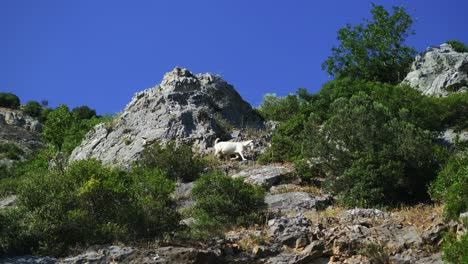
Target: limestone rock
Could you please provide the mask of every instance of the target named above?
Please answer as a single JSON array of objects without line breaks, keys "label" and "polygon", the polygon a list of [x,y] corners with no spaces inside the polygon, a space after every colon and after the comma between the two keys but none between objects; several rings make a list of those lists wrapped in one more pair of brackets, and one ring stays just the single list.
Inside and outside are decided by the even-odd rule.
[{"label": "limestone rock", "polygon": [[95,158],[101,160],[106,164],[128,166],[139,157],[145,146],[153,142],[159,142],[164,143],[174,139],[178,143],[192,144],[194,148],[203,152],[213,145],[216,138],[229,138],[232,129],[260,129],[264,127],[262,119],[255,113],[250,105],[241,98],[234,88],[219,76],[211,74],[192,74],[188,69],[176,68],[165,75],[160,85],[154,87],[135,94],[122,113],[111,122],[104,124],[97,125],[94,130],[87,134],[81,145],[72,152],[70,160],[77,160],[89,158]]},{"label": "limestone rock", "polygon": [[[42,129],[42,125],[36,120],[24,114],[20,111],[0,107],[0,144],[14,144],[24,152],[18,156],[20,160],[32,152],[40,148],[43,144],[40,138],[40,133]],[[0,165],[9,165],[15,160],[3,157],[2,153],[0,153]]]},{"label": "limestone rock", "polygon": [[421,54],[416,57],[412,65],[411,70],[403,81],[412,87],[419,90],[425,95],[446,96],[453,92],[464,92],[468,91],[468,53],[462,53],[456,52],[449,44],[443,44],[438,47],[430,47]]},{"label": "limestone rock", "polygon": [[17,196],[15,195],[10,195],[12,196],[3,197],[5,198],[0,198],[0,210],[15,206],[17,200]]},{"label": "limestone rock", "polygon": [[281,181],[281,177],[286,175],[292,173],[293,169],[284,166],[274,165],[265,165],[267,166],[253,167],[249,168],[241,171],[231,176],[235,178],[241,177],[245,179],[245,182],[259,185],[264,186],[268,188],[272,187],[273,185]]},{"label": "limestone rock", "polygon": [[266,195],[265,199],[265,203],[267,204],[270,211],[278,213],[283,212],[283,213],[292,212],[302,212],[314,209],[322,209],[329,205],[332,201],[332,197],[327,195],[317,197],[313,197],[311,194],[304,192],[286,192],[288,193],[274,194],[270,194]]}]

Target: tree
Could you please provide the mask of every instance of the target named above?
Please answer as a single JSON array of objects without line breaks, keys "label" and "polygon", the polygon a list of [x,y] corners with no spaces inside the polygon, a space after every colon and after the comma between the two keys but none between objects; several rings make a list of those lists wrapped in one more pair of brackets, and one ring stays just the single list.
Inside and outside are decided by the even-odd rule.
[{"label": "tree", "polygon": [[413,22],[412,18],[406,12],[404,7],[393,7],[393,14],[390,14],[383,6],[372,4],[372,20],[365,20],[366,24],[360,24],[356,26],[347,25],[339,30],[337,39],[340,41],[340,46],[332,48],[332,55],[322,64],[322,68],[326,70],[330,75],[338,77],[349,77],[389,83],[398,83],[404,78],[408,71],[415,54],[415,50],[411,47],[404,45],[404,41],[407,36],[415,33],[410,28]]},{"label": "tree", "polygon": [[304,153],[307,158],[318,162],[323,175],[328,175],[325,185],[328,189],[337,195],[339,200],[346,206],[369,206],[420,201],[427,198],[425,186],[432,178],[435,168],[431,138],[429,133],[409,122],[404,117],[404,110],[395,113],[383,104],[375,101],[362,91],[350,98],[339,98],[330,106],[331,116],[325,123],[321,124],[313,114],[305,125],[305,132]]},{"label": "tree", "polygon": [[86,119],[90,119],[94,117],[96,117],[96,111],[92,109],[87,106],[81,106],[73,109],[72,112],[79,120]]},{"label": "tree", "polygon": [[18,109],[20,105],[20,99],[15,95],[11,93],[5,93],[1,92],[0,95],[0,107],[4,107],[14,109]]},{"label": "tree", "polygon": [[36,117],[37,118],[41,116],[42,108],[42,106],[36,101],[28,101],[23,108],[22,112],[32,117]]},{"label": "tree", "polygon": [[69,110],[69,109],[66,105],[62,104],[54,110],[48,114],[46,123],[43,128],[42,136],[44,140],[54,146],[58,151],[62,151],[62,147],[65,141],[68,132],[74,121],[74,119]]}]

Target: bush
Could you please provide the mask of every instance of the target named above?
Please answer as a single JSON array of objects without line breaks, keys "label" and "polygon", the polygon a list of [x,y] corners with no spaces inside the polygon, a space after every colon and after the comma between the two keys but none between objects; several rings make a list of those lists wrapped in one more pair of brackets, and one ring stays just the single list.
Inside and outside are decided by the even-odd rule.
[{"label": "bush", "polygon": [[17,146],[16,144],[12,143],[4,143],[0,142],[0,159],[20,160],[25,153],[24,150]]},{"label": "bush", "polygon": [[259,158],[259,162],[263,163],[274,162],[292,161],[298,159],[302,159],[303,141],[303,134],[305,117],[299,114],[292,117],[288,120],[283,123],[277,128],[273,134],[271,142],[271,147],[263,154]]},{"label": "bush", "polygon": [[26,114],[32,117],[39,118],[41,115],[43,107],[36,101],[28,101],[24,106],[22,110],[24,114]]},{"label": "bush", "polygon": [[207,236],[211,234],[219,234],[227,228],[233,226],[238,225],[245,226],[259,221],[261,215],[266,206],[264,202],[265,192],[261,187],[244,183],[244,179],[240,178],[234,179],[220,172],[212,172],[214,173],[204,174],[195,182],[192,193],[195,203],[193,210],[193,215],[195,218],[194,230],[201,236]]},{"label": "bush", "polygon": [[8,93],[0,92],[0,107],[3,107],[13,109],[18,109],[20,106],[20,99],[15,95],[11,93]]},{"label": "bush", "polygon": [[149,168],[157,168],[163,171],[169,179],[176,180],[191,181],[195,180],[204,168],[204,163],[202,159],[194,155],[194,154],[190,146],[184,145],[176,146],[176,142],[172,141],[164,145],[157,143],[153,144],[145,149],[141,158],[137,163],[137,166]]},{"label": "bush", "polygon": [[0,244],[0,253],[13,254],[33,253],[58,255],[65,253],[69,247],[79,245],[99,244],[120,241],[126,242],[141,239],[150,239],[161,236],[177,227],[179,219],[173,203],[169,198],[176,185],[167,179],[161,171],[139,168],[128,173],[115,169],[104,167],[96,160],[84,160],[73,163],[64,171],[56,169],[45,173],[31,173],[21,184],[19,188],[17,208],[5,211],[0,216],[7,226],[0,229],[0,237],[4,240]]},{"label": "bush", "polygon": [[433,145],[430,134],[394,114],[385,105],[374,101],[365,93],[361,92],[349,99],[339,98],[331,106],[331,117],[324,123],[320,125],[317,117],[312,114],[305,126],[304,154],[306,158],[321,160],[319,168],[323,175],[328,175],[325,186],[339,197],[341,202],[347,206],[378,205],[420,201],[427,198],[425,186],[432,178],[437,165],[434,161]]},{"label": "bush", "polygon": [[259,113],[263,118],[267,120],[282,121],[286,121],[294,115],[299,112],[299,101],[297,96],[291,94],[284,97],[278,97],[274,94],[266,94],[263,99],[263,101],[257,109]]},{"label": "bush", "polygon": [[468,52],[468,47],[462,42],[455,40],[452,40],[445,42],[450,45],[455,51],[460,52]]},{"label": "bush", "polygon": [[90,119],[94,117],[97,117],[96,112],[96,111],[92,109],[87,106],[79,106],[81,107],[77,107],[72,110],[72,114],[79,120],[88,119]]},{"label": "bush", "polygon": [[430,193],[433,200],[441,202],[445,202],[444,210],[444,214],[447,219],[458,219],[460,213],[468,211],[468,152],[459,153],[451,157],[443,169],[439,173],[436,180],[430,185]]},{"label": "bush", "polygon": [[[462,234],[458,240],[456,234],[452,233],[448,233],[444,238],[444,241],[442,247],[443,253],[442,257],[445,262],[453,264],[464,263],[462,264],[468,263],[468,233]],[[465,226],[468,226],[468,220],[465,219]]]}]

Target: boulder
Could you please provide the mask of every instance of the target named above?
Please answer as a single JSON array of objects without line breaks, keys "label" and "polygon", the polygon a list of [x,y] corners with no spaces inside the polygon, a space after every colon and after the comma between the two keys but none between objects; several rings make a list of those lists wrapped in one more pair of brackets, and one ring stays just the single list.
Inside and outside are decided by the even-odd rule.
[{"label": "boulder", "polygon": [[411,70],[403,81],[405,83],[427,95],[442,96],[446,96],[453,92],[464,92],[468,91],[468,53],[461,53],[456,51],[448,44],[443,44],[438,47],[430,47],[421,54],[416,57],[411,67]]},{"label": "boulder", "polygon": [[310,194],[305,192],[286,192],[288,193],[272,194],[268,194],[265,198],[265,202],[268,206],[269,210],[276,213],[299,212],[309,211],[314,209],[318,210],[326,208],[332,202],[332,197],[328,195],[314,197]]},{"label": "boulder", "polygon": [[238,178],[240,177],[244,178],[246,183],[250,183],[260,185],[269,188],[281,181],[281,178],[293,172],[293,169],[285,166],[275,165],[268,165],[264,166],[256,167],[251,167],[241,171],[231,176],[234,178]]},{"label": "boulder", "polygon": [[261,118],[248,103],[244,101],[234,88],[219,76],[211,74],[193,74],[187,70],[178,67],[165,75],[160,85],[154,87],[135,94],[122,113],[109,122],[97,125],[94,130],[87,134],[81,145],[72,152],[70,160],[77,160],[89,158],[96,158],[107,164],[128,166],[140,156],[145,147],[155,142],[165,143],[173,139],[178,144],[190,144],[197,150],[204,152],[208,151],[213,145],[216,138],[228,139],[233,129],[261,129],[265,127]]},{"label": "boulder", "polygon": [[17,196],[15,195],[10,195],[12,196],[3,197],[5,198],[0,198],[0,210],[6,208],[15,206],[17,200]]}]

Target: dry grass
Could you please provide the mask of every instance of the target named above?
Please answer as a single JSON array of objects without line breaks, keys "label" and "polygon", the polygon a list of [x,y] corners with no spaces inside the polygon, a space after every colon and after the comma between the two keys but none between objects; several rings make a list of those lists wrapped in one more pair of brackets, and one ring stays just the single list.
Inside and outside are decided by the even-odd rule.
[{"label": "dry grass", "polygon": [[436,205],[427,205],[421,204],[416,206],[408,207],[404,207],[392,210],[391,212],[402,217],[403,217],[403,223],[407,225],[411,225],[416,227],[421,230],[423,230],[430,226],[434,221],[442,219],[443,209],[443,205],[438,204]]},{"label": "dry grass", "polygon": [[321,224],[325,227],[332,227],[338,225],[338,216],[347,209],[340,207],[330,207],[322,211],[312,211],[305,213],[305,217],[311,221],[314,225],[319,223]]}]

